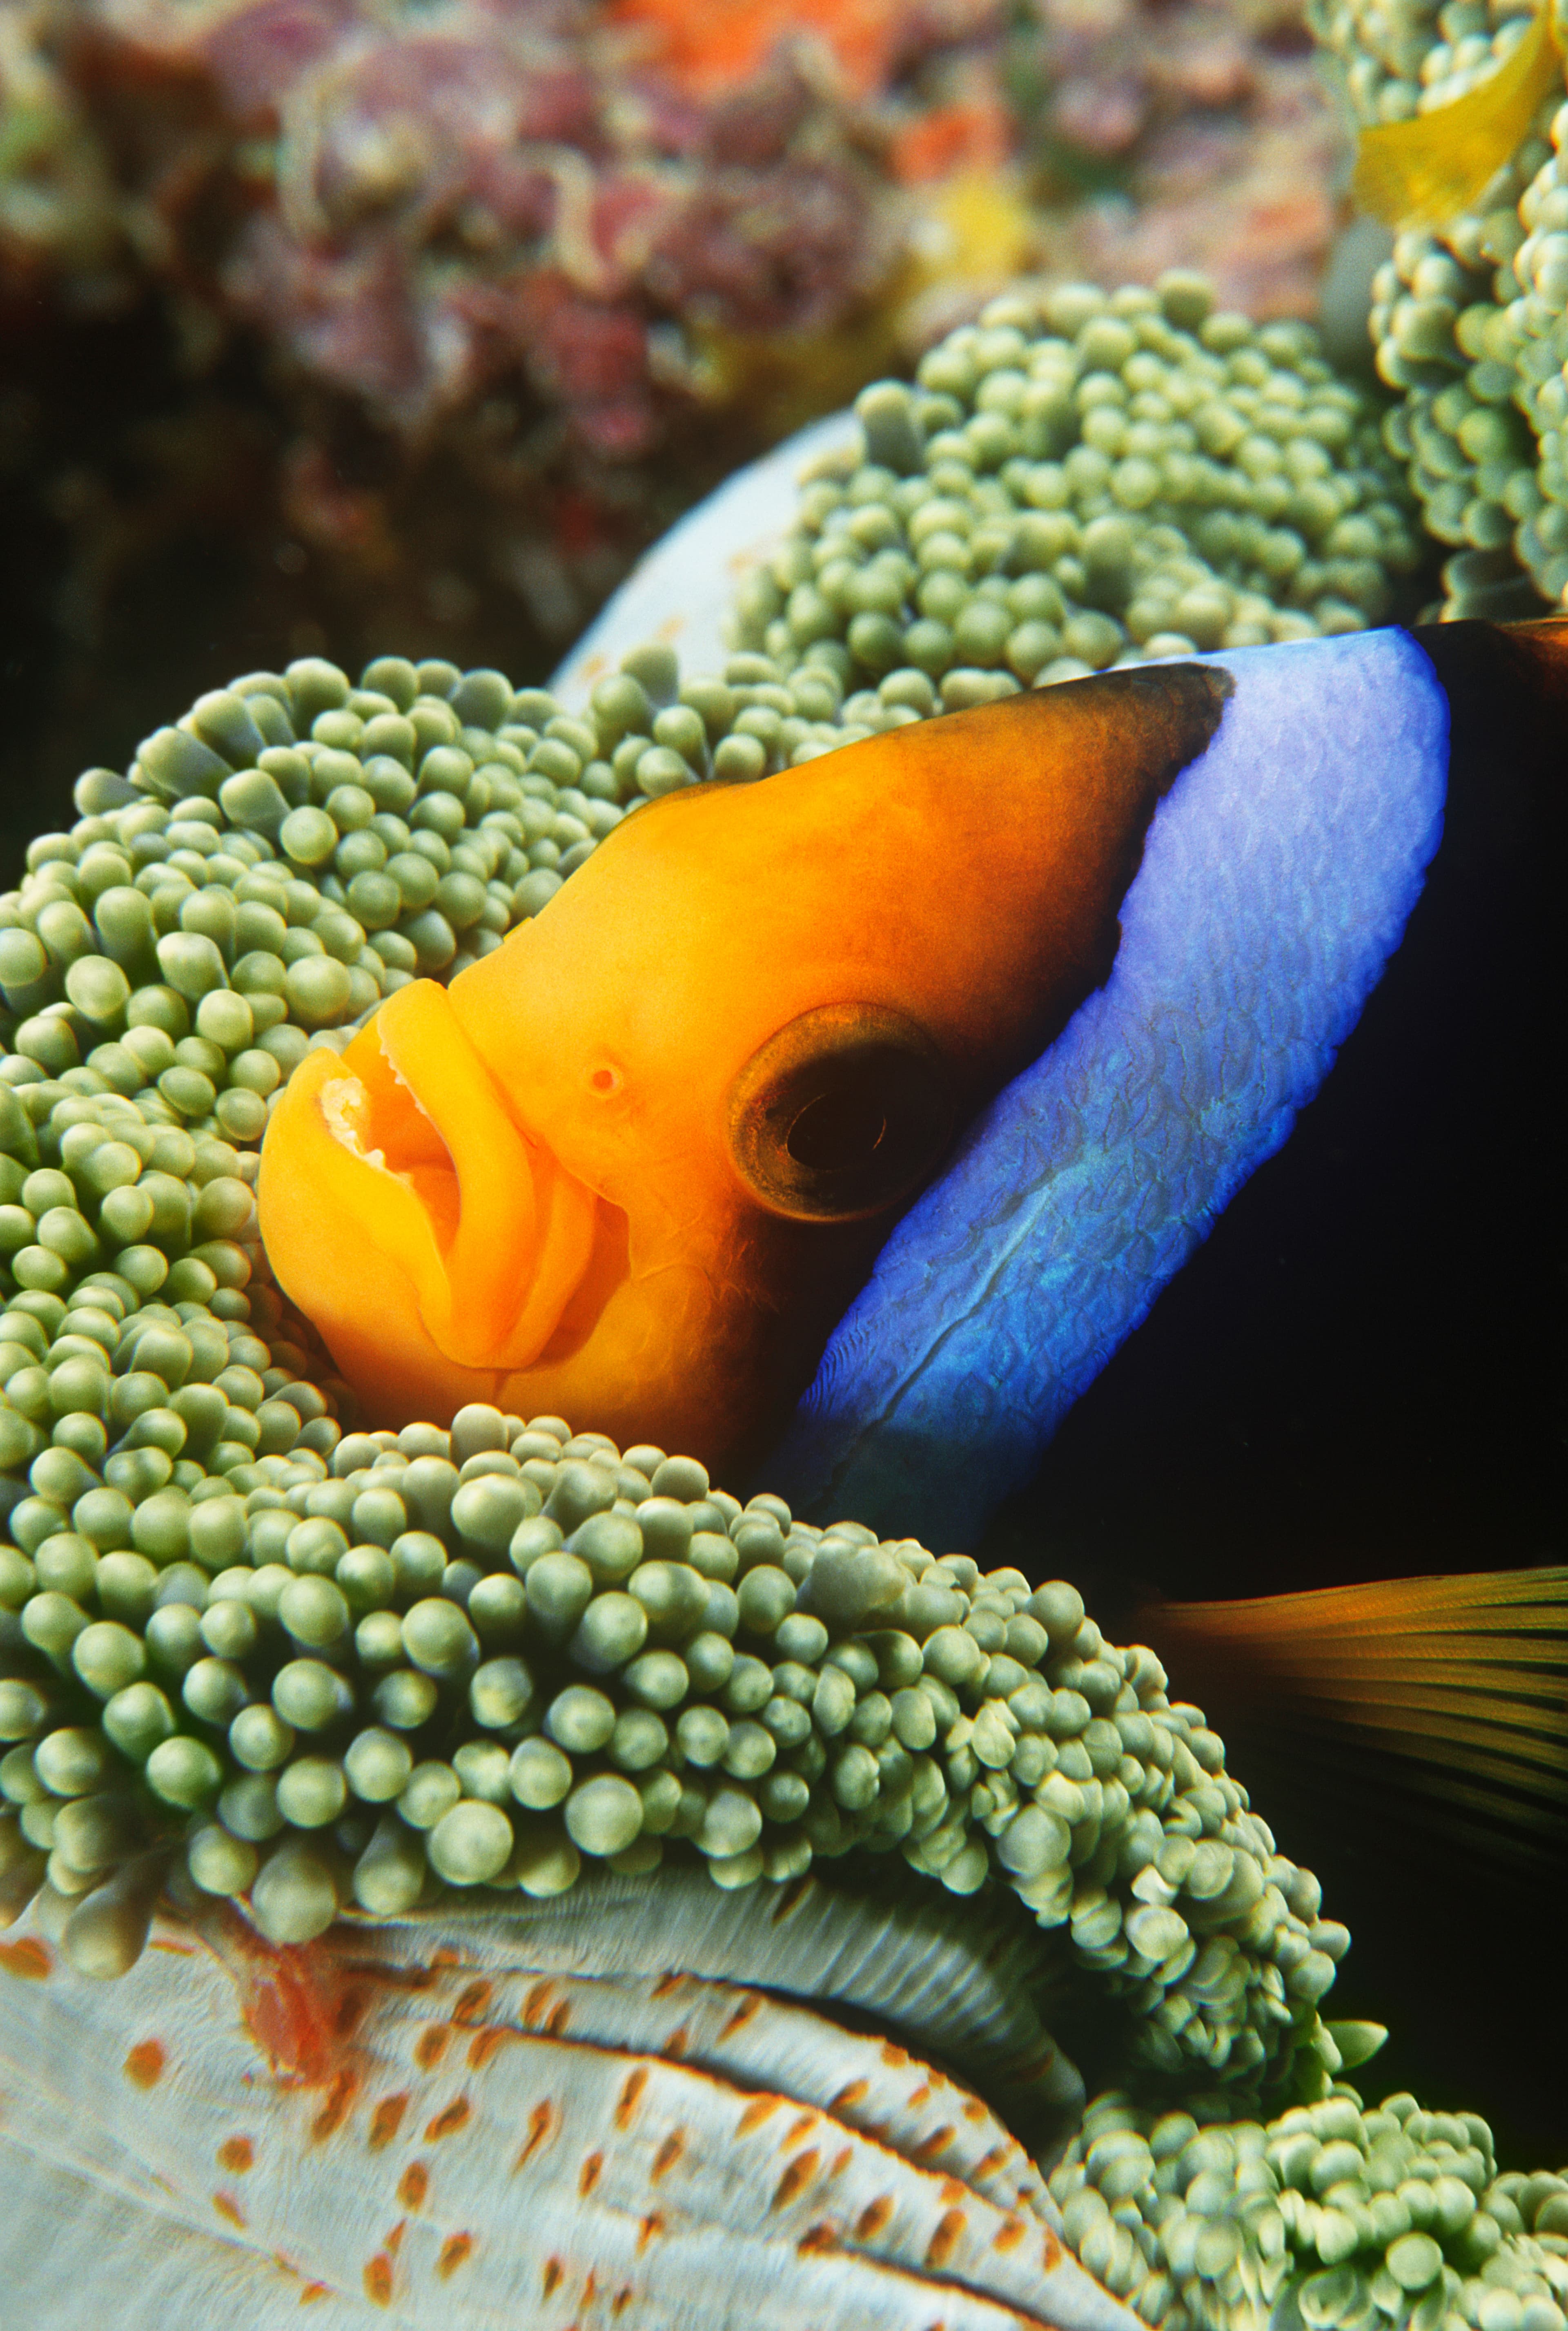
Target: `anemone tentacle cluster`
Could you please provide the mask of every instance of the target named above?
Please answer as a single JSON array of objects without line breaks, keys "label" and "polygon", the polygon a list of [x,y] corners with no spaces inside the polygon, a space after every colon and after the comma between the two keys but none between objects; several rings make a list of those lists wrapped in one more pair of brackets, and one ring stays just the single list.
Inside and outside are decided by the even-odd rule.
[{"label": "anemone tentacle cluster", "polygon": [[[1427,530],[1453,551],[1444,568],[1447,614],[1499,619],[1532,614],[1541,599],[1560,605],[1568,588],[1568,478],[1560,446],[1568,404],[1562,367],[1568,354],[1568,198],[1562,154],[1568,119],[1560,87],[1541,104],[1527,134],[1465,213],[1440,227],[1405,230],[1375,280],[1370,323],[1379,374],[1402,398],[1383,424],[1388,449],[1405,465]],[[1431,112],[1476,86],[1510,54],[1534,18],[1530,8],[1451,0],[1436,11],[1421,5],[1365,5],[1365,0],[1309,0],[1308,23],[1342,78],[1356,118],[1364,127]]]},{"label": "anemone tentacle cluster", "polygon": [[744,1512],[689,1461],[481,1410],[438,1428],[343,1436],[344,1387],[273,1283],[255,1228],[255,1146],[287,1070],[413,975],[458,971],[545,901],[636,802],[708,776],[746,777],[871,726],[845,718],[831,644],[791,676],[755,652],[682,688],[669,652],[646,649],[596,689],[585,719],[494,674],[379,659],[357,687],[318,659],[242,680],[144,742],[128,774],[89,772],[72,830],[34,842],[24,887],[0,905],[8,1051],[0,1065],[4,1270],[0,1422],[11,1542],[3,1552],[7,1901],[48,1883],[91,1964],[133,1957],[173,1856],[207,1893],[246,1895],[264,1931],[299,1940],[349,1903],[387,1916],[439,1886],[569,1887],[584,1857],[649,1870],[673,1843],[728,1885],[786,1877],[857,1845],[891,1850],[960,1896],[999,1876],[1131,2012],[1131,2062],[1172,2074],[1198,2062],[1221,2078],[1322,2079],[1336,2060],[1315,2012],[1346,1939],[1248,1807],[1199,1711],[1172,1708],[1152,1655],[1107,1648],[1075,1595],[837,1526],[823,1536],[765,1497]]},{"label": "anemone tentacle cluster", "polygon": [[1173,271],[1153,290],[1073,286],[1000,300],[921,360],[915,387],[880,382],[859,398],[866,456],[850,473],[807,488],[795,536],[736,594],[736,643],[797,666],[840,642],[850,657],[848,718],[880,700],[918,711],[992,693],[1166,655],[1355,630],[1385,618],[1420,554],[1404,495],[1379,440],[1374,404],[1323,361],[1311,327],[1216,312],[1203,280]]},{"label": "anemone tentacle cluster", "polygon": [[1458,220],[1440,232],[1406,232],[1375,281],[1371,325],[1382,376],[1405,394],[1384,424],[1389,447],[1405,461],[1430,533],[1456,550],[1444,567],[1448,613],[1456,615],[1528,615],[1543,599],[1560,604],[1568,583],[1568,484],[1560,457],[1560,432],[1568,410],[1561,371],[1568,343],[1564,312],[1568,277],[1557,281],[1559,210],[1567,217],[1559,147],[1568,130],[1568,107],[1545,106],[1533,135],[1492,185],[1485,215]]},{"label": "anemone tentacle cluster", "polygon": [[1335,2083],[1328,2096],[1269,2121],[1200,2126],[1191,2111],[1148,2112],[1126,2094],[1109,2091],[1094,2099],[1049,2185],[1082,2261],[1146,2320],[1173,2331],[1226,2331],[1279,2320],[1321,2331],[1400,2325],[1414,2331],[1560,2331],[1568,2315],[1568,2175],[1498,2172],[1489,2126],[1478,2115],[1424,2111],[1404,2092],[1369,2107],[1349,2083]]},{"label": "anemone tentacle cluster", "polygon": [[1535,11],[1524,0],[1309,0],[1309,26],[1337,62],[1358,120],[1368,125],[1408,119],[1450,103],[1481,82],[1511,54],[1529,28]]},{"label": "anemone tentacle cluster", "polygon": [[[94,1891],[161,1846],[178,1846],[197,1889],[249,1898],[261,1930],[280,1943],[310,1939],[345,1906],[396,1917],[443,1885],[564,1892],[588,1860],[638,1875],[688,1844],[721,1888],[784,1880],[858,1847],[889,1851],[960,1897],[999,1879],[1131,2011],[1130,2062],[1158,2074],[1198,2064],[1221,2080],[1280,2077],[1298,2043],[1337,2063],[1315,2012],[1349,1936],[1321,1913],[1317,1883],[1278,1854],[1196,1708],[1171,1703],[1155,1658],[1107,1644],[1074,1590],[892,1543],[847,1521],[821,1530],[765,1493],[743,1508],[693,1460],[474,1406],[446,1432],[423,1424],[262,1459],[257,1488],[186,1504],[165,1486],[134,1504],[126,1490],[168,1473],[144,1439],[66,1511],[37,1494],[18,1507],[3,1574],[12,1638],[0,1698],[8,1860],[16,1879],[87,1899],[76,1943],[88,1962],[106,1946]],[[147,1930],[133,1887],[114,1897],[116,1947]],[[175,1341],[181,1330],[152,1323],[118,1356],[131,1375],[147,1336]]]}]

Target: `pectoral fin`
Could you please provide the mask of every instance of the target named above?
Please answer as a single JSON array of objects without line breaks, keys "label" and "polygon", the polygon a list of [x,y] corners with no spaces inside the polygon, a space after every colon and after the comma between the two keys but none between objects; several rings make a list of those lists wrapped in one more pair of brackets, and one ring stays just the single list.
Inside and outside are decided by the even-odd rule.
[{"label": "pectoral fin", "polygon": [[1351,192],[1361,208],[1395,229],[1441,226],[1467,211],[1522,142],[1544,97],[1563,81],[1563,60],[1554,33],[1551,0],[1543,0],[1532,27],[1504,63],[1483,82],[1452,102],[1410,119],[1362,130]]},{"label": "pectoral fin", "polygon": [[[1568,1567],[1389,1581],[1240,1602],[1155,1604],[1141,1614],[1143,1625],[1183,1686],[1211,1699],[1227,1725],[1239,1717],[1276,1749],[1287,1742],[1314,1790],[1343,1782],[1359,1796],[1387,1784],[1421,1822],[1462,1838],[1469,1852],[1511,1866],[1559,1860],[1568,1836]],[[1375,1785],[1366,1769],[1369,1755],[1381,1765]]]}]

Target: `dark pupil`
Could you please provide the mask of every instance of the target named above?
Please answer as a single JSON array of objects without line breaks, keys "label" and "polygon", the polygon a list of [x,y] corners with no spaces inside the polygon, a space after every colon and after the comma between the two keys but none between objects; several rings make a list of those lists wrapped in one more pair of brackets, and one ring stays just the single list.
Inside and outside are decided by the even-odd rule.
[{"label": "dark pupil", "polygon": [[813,1170],[832,1172],[863,1165],[871,1159],[887,1132],[887,1117],[880,1101],[869,1094],[844,1091],[821,1094],[805,1106],[790,1125],[786,1144],[788,1154],[799,1164]]}]

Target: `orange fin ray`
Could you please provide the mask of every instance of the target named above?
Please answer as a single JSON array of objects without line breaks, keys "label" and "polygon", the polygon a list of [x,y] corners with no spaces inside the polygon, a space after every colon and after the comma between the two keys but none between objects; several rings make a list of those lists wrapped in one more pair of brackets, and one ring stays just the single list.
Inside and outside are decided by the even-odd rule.
[{"label": "orange fin ray", "polygon": [[[1519,1787],[1512,1772],[1484,1773],[1474,1761],[1459,1770],[1425,1756],[1409,1756],[1350,1734],[1336,1736],[1319,1725],[1298,1727],[1284,1720],[1271,1746],[1288,1751],[1318,1804],[1332,1804],[1337,1828],[1348,1828],[1352,1812],[1359,1812],[1363,1836],[1374,1817],[1380,1845],[1403,1823],[1447,1853],[1458,1851],[1497,1873],[1510,1871],[1536,1882],[1546,1870],[1560,1870],[1564,1852],[1564,1826],[1561,1804]],[[1375,1809],[1368,1802],[1369,1791],[1375,1793]]]},{"label": "orange fin ray", "polygon": [[1212,1696],[1227,1721],[1234,1709],[1277,1749],[1286,1738],[1315,1786],[1342,1781],[1365,1793],[1367,1759],[1397,1767],[1398,1787],[1470,1832],[1481,1815],[1481,1832],[1468,1841],[1505,1860],[1568,1847],[1568,1567],[1376,1583],[1237,1602],[1156,1604],[1142,1615],[1153,1642],[1180,1680]]}]

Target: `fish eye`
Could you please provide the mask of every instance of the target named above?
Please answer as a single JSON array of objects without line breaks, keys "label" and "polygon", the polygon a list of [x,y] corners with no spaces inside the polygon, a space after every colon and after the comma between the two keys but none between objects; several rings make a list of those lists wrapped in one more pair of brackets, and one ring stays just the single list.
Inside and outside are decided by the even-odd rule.
[{"label": "fish eye", "polygon": [[923,1030],[898,1013],[870,1005],[833,1005],[812,1011],[787,1024],[755,1052],[734,1081],[727,1108],[731,1154],[743,1182],[768,1210],[802,1220],[846,1221],[874,1214],[910,1194],[931,1172],[949,1141],[955,1116],[950,1082],[938,1050]]}]

